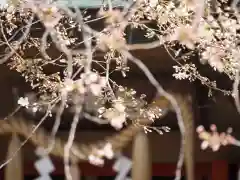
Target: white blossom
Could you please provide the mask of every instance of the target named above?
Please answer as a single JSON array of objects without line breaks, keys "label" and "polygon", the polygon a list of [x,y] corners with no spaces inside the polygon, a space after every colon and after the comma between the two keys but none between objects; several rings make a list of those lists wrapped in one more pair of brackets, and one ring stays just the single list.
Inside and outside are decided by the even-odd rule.
[{"label": "white blossom", "polygon": [[18,99],[18,103],[20,106],[28,108],[29,103],[28,98],[29,97],[21,97]]},{"label": "white blossom", "polygon": [[209,142],[205,140],[205,142],[204,140],[201,144],[201,149],[203,150],[207,149],[208,145],[209,147]]},{"label": "white blossom", "polygon": [[121,103],[115,103],[114,106],[114,108],[120,112],[124,112],[126,107]]},{"label": "white blossom", "polygon": [[39,110],[38,109],[36,106],[32,108],[32,112],[35,113]]},{"label": "white blossom", "polygon": [[209,65],[216,69],[220,72],[223,72],[224,68],[224,65],[221,59],[221,58],[224,54],[223,50],[219,49],[221,48],[212,47],[208,47],[205,49],[207,50],[202,53],[202,59],[208,61]]},{"label": "white blossom", "polygon": [[88,156],[89,163],[90,163],[94,165],[99,165],[97,166],[102,165],[104,164],[104,160],[100,157],[96,156],[92,154]]},{"label": "white blossom", "polygon": [[109,120],[110,121],[110,125],[117,129],[121,129],[123,126],[123,124],[126,120],[126,116],[124,112],[120,112],[113,108],[111,108],[107,109],[104,113],[103,116]]},{"label": "white blossom", "polygon": [[106,85],[107,82],[105,77],[102,77],[98,75],[98,74],[94,72],[91,72],[87,74],[85,73],[84,72],[81,76],[81,80],[78,81],[78,83],[79,87],[83,87],[84,85],[88,86],[90,90],[93,94],[93,95],[98,96],[101,94],[102,90]]},{"label": "white blossom", "polygon": [[212,41],[214,32],[211,28],[211,27],[208,23],[207,24],[203,18],[200,22],[199,27],[198,25],[198,30],[197,34],[198,32],[198,37],[202,38],[201,39],[201,40],[209,42],[210,41]]},{"label": "white blossom", "polygon": [[33,103],[32,108],[32,112],[35,113],[39,110],[38,109],[37,103]]},{"label": "white blossom", "polygon": [[170,38],[171,41],[177,40],[178,41],[183,45],[184,45],[188,48],[190,49],[194,49],[195,47],[194,42],[195,44],[196,39],[196,36],[194,32],[193,31],[192,27],[191,27],[187,25],[185,26],[183,26],[176,28],[175,32]]},{"label": "white blossom", "polygon": [[122,128],[125,121],[126,121],[126,117],[124,113],[121,114],[112,118],[110,121],[111,126],[112,126],[117,129],[121,129]]},{"label": "white blossom", "polygon": [[102,157],[103,156],[107,158],[108,159],[112,159],[114,155],[113,149],[112,148],[112,144],[108,143],[106,143],[104,147],[102,147],[104,148],[99,150],[98,149],[97,154]]},{"label": "white blossom", "polygon": [[113,149],[112,148],[112,144],[108,143],[107,142],[103,149],[105,157],[109,159],[112,159],[114,155]]},{"label": "white blossom", "polygon": [[181,80],[186,79],[190,78],[189,77],[189,73],[188,75],[186,72],[177,72],[179,73],[174,73],[173,76],[174,77],[177,79]]},{"label": "white blossom", "polygon": [[95,96],[99,96],[101,94],[102,90],[102,87],[103,89],[106,85],[106,81],[107,82],[105,78],[106,77],[100,77],[99,82],[97,83],[93,83],[89,85],[91,91]]},{"label": "white blossom", "polygon": [[103,114],[103,116],[109,120],[110,121],[110,125],[117,129],[121,129],[123,126],[123,124],[126,120],[126,115],[125,111],[126,107],[123,104],[121,99],[119,98],[116,100],[115,101],[113,105],[113,108],[110,108],[106,110]]}]

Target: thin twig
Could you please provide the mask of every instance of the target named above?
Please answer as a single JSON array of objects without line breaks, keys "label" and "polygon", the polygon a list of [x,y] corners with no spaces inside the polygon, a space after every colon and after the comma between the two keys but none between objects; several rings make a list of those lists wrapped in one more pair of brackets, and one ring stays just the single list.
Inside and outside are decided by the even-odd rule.
[{"label": "thin twig", "polygon": [[1,169],[12,161],[12,160],[23,147],[31,138],[34,133],[35,133],[45,120],[48,117],[49,113],[53,106],[49,106],[48,110],[47,111],[43,117],[41,119],[37,125],[35,126],[34,127],[32,131],[28,136],[14,152],[9,159],[8,159],[3,163],[0,165],[0,169]]}]

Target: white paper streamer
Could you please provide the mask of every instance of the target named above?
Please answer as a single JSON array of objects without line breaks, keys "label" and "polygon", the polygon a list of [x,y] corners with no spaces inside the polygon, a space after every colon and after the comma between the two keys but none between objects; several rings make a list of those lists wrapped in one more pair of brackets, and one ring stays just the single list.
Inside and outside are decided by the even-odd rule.
[{"label": "white paper streamer", "polygon": [[52,180],[50,176],[50,175],[55,169],[55,168],[49,156],[46,155],[44,149],[42,148],[37,148],[35,152],[39,157],[40,155],[40,159],[35,162],[34,165],[40,176],[34,180]]},{"label": "white paper streamer", "polygon": [[44,175],[42,176],[41,176],[35,179],[36,180],[52,180],[50,176],[48,175]]},{"label": "white paper streamer", "polygon": [[48,156],[47,156],[45,157],[44,157],[34,163],[34,165],[36,169],[40,175],[47,175],[52,173],[55,169],[53,164]]},{"label": "white paper streamer", "polygon": [[117,160],[113,166],[113,168],[117,173],[118,171],[117,177],[116,175],[115,180],[130,180],[132,179],[127,177],[127,176],[129,172],[131,169],[132,165],[132,161],[128,158],[124,156],[120,156]]}]

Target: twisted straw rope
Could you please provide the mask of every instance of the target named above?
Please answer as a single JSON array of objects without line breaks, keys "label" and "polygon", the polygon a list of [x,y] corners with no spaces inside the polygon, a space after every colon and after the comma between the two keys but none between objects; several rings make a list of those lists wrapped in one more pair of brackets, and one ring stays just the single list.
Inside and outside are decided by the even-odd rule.
[{"label": "twisted straw rope", "polygon": [[[105,139],[94,144],[80,144],[75,142],[72,147],[72,152],[70,155],[70,160],[73,162],[77,162],[80,160],[87,160],[89,155],[92,153],[92,150],[100,148],[104,146],[107,142],[112,144],[113,150],[115,152],[121,151],[133,138],[138,132],[142,130],[142,127],[132,124],[126,128],[119,133],[109,137],[105,138]],[[11,121],[0,121],[0,134],[16,133],[27,138],[32,132],[34,125],[26,122],[27,121],[17,119],[17,120],[12,119]],[[183,96],[179,95],[175,95],[181,109],[186,128],[191,128],[191,123],[188,123],[194,120],[193,119],[192,112],[187,101]],[[39,128],[31,137],[30,139],[33,144],[37,146],[47,147],[49,142],[49,137],[43,129]],[[56,137],[54,147],[50,153],[55,156],[64,157],[64,145],[66,142]],[[158,98],[154,102],[150,104],[150,107],[154,106],[155,107],[157,106],[162,109],[169,109],[170,105],[169,101],[163,97]],[[144,119],[139,121],[141,124],[148,125],[152,123],[152,122],[146,119]],[[190,143],[192,142],[186,142],[186,145]],[[187,160],[187,164],[190,162]]]}]

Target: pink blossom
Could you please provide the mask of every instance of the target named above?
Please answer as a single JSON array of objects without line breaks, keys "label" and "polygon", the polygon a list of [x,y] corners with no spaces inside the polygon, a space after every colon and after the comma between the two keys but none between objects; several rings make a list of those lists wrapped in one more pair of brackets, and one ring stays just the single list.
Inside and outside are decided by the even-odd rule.
[{"label": "pink blossom", "polygon": [[217,131],[217,129],[216,125],[211,125],[210,127],[211,133],[207,132],[202,125],[197,128],[197,133],[199,134],[199,138],[202,140],[203,140],[201,144],[201,149],[203,149],[203,150],[209,147],[210,148],[214,151],[215,151],[219,150],[220,146],[225,146],[229,144],[234,144],[234,140],[236,140],[230,135],[231,131],[229,128],[227,133],[223,133],[219,134]]}]

